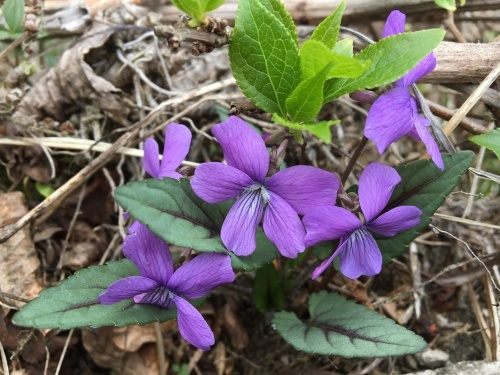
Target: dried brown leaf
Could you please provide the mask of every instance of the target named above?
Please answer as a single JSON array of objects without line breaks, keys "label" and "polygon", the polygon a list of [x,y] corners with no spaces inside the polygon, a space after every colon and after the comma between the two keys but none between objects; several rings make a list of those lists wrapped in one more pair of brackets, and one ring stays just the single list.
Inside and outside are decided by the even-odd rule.
[{"label": "dried brown leaf", "polygon": [[123,119],[128,113],[127,107],[121,97],[123,92],[106,80],[96,74],[92,68],[85,60],[85,55],[91,50],[101,47],[115,31],[112,27],[103,23],[95,23],[92,28],[82,37],[78,43],[63,54],[57,66],[40,79],[31,90],[21,101],[13,117],[35,116],[40,119],[44,117],[49,116],[59,121],[65,121],[71,113],[81,108],[82,103],[89,102],[95,103],[100,109],[118,119]]},{"label": "dried brown leaf", "polygon": [[[25,227],[4,243],[0,244],[0,273],[1,289],[3,292],[12,294],[22,298],[29,299],[35,298],[42,289],[36,278],[35,273],[40,268],[40,263],[33,243],[29,234],[29,228]],[[0,224],[10,222],[12,218],[19,218],[28,212],[25,206],[24,197],[21,192],[8,192],[10,193],[0,194]],[[24,305],[24,303],[10,299],[8,303],[18,308]]]}]

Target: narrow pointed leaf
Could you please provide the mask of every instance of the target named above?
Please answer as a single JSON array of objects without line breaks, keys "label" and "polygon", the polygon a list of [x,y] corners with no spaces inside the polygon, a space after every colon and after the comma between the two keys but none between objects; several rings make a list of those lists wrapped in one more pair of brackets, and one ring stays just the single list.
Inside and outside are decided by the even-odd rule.
[{"label": "narrow pointed leaf", "polygon": [[400,175],[402,180],[396,187],[384,212],[398,206],[408,205],[418,207],[422,212],[419,225],[412,229],[390,238],[374,235],[378,245],[383,255],[384,262],[388,263],[393,258],[403,253],[406,249],[407,245],[415,239],[420,231],[426,227],[431,221],[431,217],[443,203],[447,195],[457,186],[461,179],[461,175],[465,173],[474,159],[474,154],[470,151],[461,151],[454,154],[443,154],[444,168],[442,172],[432,161],[422,160],[395,168]]},{"label": "narrow pointed leaf", "polygon": [[323,67],[323,69],[313,76],[301,82],[286,101],[286,108],[293,122],[311,122],[319,112],[323,104],[323,87],[329,72],[334,62],[331,62]]},{"label": "narrow pointed leaf", "polygon": [[444,30],[435,29],[399,34],[388,37],[368,46],[353,57],[361,61],[371,60],[371,65],[362,75],[357,78],[352,78],[332,79],[327,81],[324,88],[325,94],[324,102],[328,102],[344,94],[354,92],[359,90],[381,86],[394,82],[410,71],[414,67],[437,46],[443,38],[445,33]]},{"label": "narrow pointed leaf", "polygon": [[261,4],[277,18],[286,28],[294,40],[297,45],[298,43],[298,37],[296,29],[295,24],[290,13],[286,9],[283,2],[279,0],[259,0]]},{"label": "narrow pointed leaf", "polygon": [[41,292],[39,296],[30,302],[14,315],[13,320],[15,324],[27,327],[68,329],[78,327],[96,327],[112,325],[119,327],[132,324],[145,324],[157,321],[161,322],[176,318],[176,309],[169,310],[154,305],[136,304],[130,299],[111,305],[103,305],[99,303],[98,296],[104,292],[113,282],[128,276],[140,275],[137,267],[127,259],[110,262],[105,265],[95,266],[80,270],[74,275],[64,280],[58,285]]},{"label": "narrow pointed leaf", "polygon": [[492,151],[496,154],[499,159],[500,157],[500,129],[496,129],[486,134],[478,135],[470,137],[469,140],[481,146],[483,146]]},{"label": "narrow pointed leaf", "polygon": [[337,77],[350,78],[359,77],[363,72],[367,70],[370,65],[370,61],[361,61],[355,58],[336,53],[332,51],[322,43],[314,40],[308,40],[302,44],[300,52],[300,58],[303,80],[317,75],[329,64],[333,62],[333,65],[327,74],[327,78]]},{"label": "narrow pointed leaf", "polygon": [[258,0],[241,0],[238,7],[238,11],[234,30],[229,47],[230,62],[236,82],[243,92],[255,105],[269,113],[277,113],[284,117],[286,114],[285,101],[291,94],[300,81],[300,64],[297,43],[289,28],[284,24]]},{"label": "narrow pointed leaf", "polygon": [[308,353],[327,355],[339,355],[345,357],[378,357],[397,356],[421,352],[426,348],[426,342],[420,337],[391,320],[350,300],[346,300],[344,296],[323,292],[311,295],[309,305],[310,319],[303,321],[299,320],[294,313],[286,312],[280,312],[275,315],[272,322],[275,328],[285,340],[298,350]]},{"label": "narrow pointed leaf", "polygon": [[340,28],[341,19],[346,5],[345,1],[342,1],[332,14],[326,18],[317,26],[312,35],[310,39],[318,41],[322,43],[331,50],[337,42],[338,37]]},{"label": "narrow pointed leaf", "polygon": [[293,131],[308,131],[322,140],[326,143],[331,142],[331,137],[330,126],[340,123],[340,120],[326,121],[322,121],[311,123],[307,123],[305,124],[293,122],[285,119],[274,113],[272,120],[282,125],[287,127]]}]

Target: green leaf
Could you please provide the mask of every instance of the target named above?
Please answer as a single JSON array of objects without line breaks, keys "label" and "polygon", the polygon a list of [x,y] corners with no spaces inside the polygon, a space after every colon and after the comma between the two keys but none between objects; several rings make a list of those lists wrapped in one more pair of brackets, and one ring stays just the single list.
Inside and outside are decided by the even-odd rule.
[{"label": "green leaf", "polygon": [[323,20],[316,28],[311,36],[310,40],[314,40],[318,41],[322,43],[331,50],[335,45],[337,41],[339,33],[340,25],[342,16],[345,9],[346,5],[345,1],[342,1],[332,14]]},{"label": "green leaf", "polygon": [[434,0],[435,4],[438,6],[447,10],[456,11],[456,1],[454,0]]},{"label": "green leaf", "polygon": [[319,112],[323,103],[323,87],[333,63],[331,62],[315,75],[301,82],[286,101],[286,108],[293,122],[311,122]]},{"label": "green leaf", "polygon": [[331,137],[330,126],[340,123],[340,120],[322,121],[311,123],[302,124],[293,122],[285,119],[276,114],[273,114],[272,121],[276,122],[293,130],[304,131],[308,131],[322,140],[326,143],[331,143]]},{"label": "green leaf", "polygon": [[276,248],[259,229],[256,236],[257,248],[250,256],[238,257],[226,249],[220,237],[220,231],[226,215],[234,201],[229,201],[217,204],[210,204],[204,201],[194,193],[188,180],[183,179],[179,181],[170,178],[154,179],[130,183],[115,190],[115,199],[131,216],[147,226],[154,233],[167,242],[177,246],[190,248],[203,252],[223,252],[231,255],[233,268],[248,271],[254,270],[276,258]]},{"label": "green leaf", "polygon": [[265,265],[256,272],[255,279],[252,291],[252,295],[255,305],[260,312],[265,313],[273,309],[278,309],[282,307],[285,301],[285,296],[278,272],[273,264],[270,263]]},{"label": "green leaf", "polygon": [[[205,16],[205,6],[206,1],[194,0],[172,0],[173,5],[185,13],[186,13],[192,18],[197,21],[197,24],[202,21]],[[189,26],[195,26],[193,23]]]},{"label": "green leaf", "polygon": [[87,326],[94,327],[113,325],[119,327],[132,324],[145,324],[158,321],[162,322],[176,318],[177,313],[175,308],[170,310],[153,305],[141,304],[135,304],[131,298],[112,305],[101,305],[98,300],[98,296],[104,292],[110,284],[120,279],[130,276],[139,275],[137,267],[128,259],[123,260],[109,262],[105,265],[95,266],[80,270],[74,275],[64,280],[58,285],[41,292],[39,296],[27,304],[18,312],[14,315],[13,320],[15,324],[26,327],[67,329]]},{"label": "green leaf", "polygon": [[237,257],[234,253],[230,252],[229,254],[232,260],[232,267],[235,269],[242,270],[247,272],[255,270],[270,262],[276,258],[277,254],[277,249],[275,245],[268,239],[260,228],[258,228],[256,236],[256,240],[257,246],[255,250],[251,255],[243,257]]},{"label": "green leaf", "polygon": [[231,67],[237,83],[243,92],[255,105],[269,113],[277,113],[284,117],[286,113],[285,102],[300,81],[300,64],[297,43],[287,27],[258,0],[240,0],[234,30],[229,47],[229,52]]},{"label": "green leaf", "polygon": [[293,19],[286,9],[283,3],[279,0],[257,0],[268,10],[285,26],[290,34],[294,40],[297,45],[298,43],[298,37],[295,25]]},{"label": "green leaf", "polygon": [[304,352],[325,355],[339,355],[345,357],[378,357],[397,356],[415,353],[423,351],[427,345],[425,341],[414,333],[398,325],[394,321],[379,314],[342,296],[321,291],[323,292],[311,295],[309,302],[310,319],[303,321],[299,320],[295,314],[288,312],[280,312],[274,315],[272,323],[281,336],[296,349]]},{"label": "green leaf", "polygon": [[478,135],[470,137],[469,140],[494,152],[500,160],[500,129],[496,129],[486,134]]},{"label": "green leaf", "polygon": [[42,183],[37,181],[35,184],[35,187],[39,194],[46,198],[51,195],[54,191],[54,189],[51,185]]},{"label": "green leaf", "polygon": [[374,236],[383,255],[384,263],[390,262],[392,258],[397,257],[405,251],[407,245],[415,239],[420,231],[429,225],[432,216],[443,203],[447,195],[457,186],[461,179],[461,175],[465,173],[474,159],[474,153],[470,151],[461,151],[454,154],[443,154],[444,169],[442,172],[432,161],[422,160],[395,168],[401,177],[401,182],[396,186],[389,202],[384,212],[396,207],[405,205],[416,206],[422,211],[419,225],[412,229],[401,233],[391,238],[385,238],[378,235]]},{"label": "green leaf", "polygon": [[303,80],[314,76],[324,69],[325,66],[332,62],[335,63],[328,73],[327,78],[338,77],[342,77],[353,78],[358,77],[370,67],[370,61],[361,61],[357,59],[339,54],[329,50],[323,43],[309,39],[302,44],[300,52],[300,60]]},{"label": "green leaf", "polygon": [[25,12],[25,0],[5,0],[2,9],[3,16],[10,30],[13,32],[19,31],[23,21]]},{"label": "green leaf", "polygon": [[205,12],[210,12],[218,8],[223,4],[224,4],[225,0],[206,0],[205,3]]},{"label": "green leaf", "polygon": [[232,202],[226,202],[218,204],[210,204],[204,201],[194,193],[188,180],[183,179],[179,181],[169,178],[161,179],[151,179],[144,181],[132,182],[115,190],[115,199],[131,216],[147,226],[153,232],[168,243],[182,247],[186,247],[201,251],[226,251],[220,236],[220,230],[225,216]]},{"label": "green leaf", "polygon": [[414,67],[437,46],[444,37],[445,31],[438,29],[420,31],[400,34],[390,36],[370,45],[353,57],[360,61],[371,60],[371,65],[360,77],[356,78],[331,79],[325,83],[325,103],[330,101],[342,95],[364,89],[377,87],[391,83],[402,77]]},{"label": "green leaf", "polygon": [[347,38],[345,39],[339,40],[335,46],[332,51],[337,54],[349,57],[353,57],[353,39],[351,38]]}]

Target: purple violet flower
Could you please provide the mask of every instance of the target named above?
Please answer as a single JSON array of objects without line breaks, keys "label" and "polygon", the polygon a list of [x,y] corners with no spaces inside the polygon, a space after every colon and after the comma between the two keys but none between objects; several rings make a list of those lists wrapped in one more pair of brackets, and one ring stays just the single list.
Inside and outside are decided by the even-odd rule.
[{"label": "purple violet flower", "polygon": [[185,299],[194,299],[202,297],[221,284],[233,282],[235,278],[231,265],[231,261],[229,255],[218,253],[204,253],[187,262],[174,271],[173,261],[167,244],[143,225],[136,225],[135,232],[126,237],[123,246],[123,254],[136,264],[142,276],[131,276],[116,281],[109,286],[106,291],[99,296],[99,302],[105,305],[112,304],[131,298],[137,303],[158,305],[168,309],[177,307],[177,317],[180,334],[192,345],[203,350],[208,350],[214,343],[214,336],[210,328],[200,313]]},{"label": "purple violet flower", "polygon": [[302,215],[314,208],[334,204],[337,190],[340,184],[338,178],[333,174],[311,166],[295,166],[280,171],[266,179],[269,168],[270,157],[262,138],[239,118],[233,116],[226,121],[214,126],[212,132],[221,145],[227,164],[216,162],[204,163],[197,168],[191,184],[195,193],[209,203],[217,203],[239,197],[230,210],[223,224],[221,232],[222,241],[229,250],[240,256],[250,255],[256,248],[255,232],[263,216],[263,229],[268,238],[275,244],[281,254],[286,257],[294,258],[305,249],[304,239],[305,231],[298,215]]},{"label": "purple violet flower", "polygon": [[[368,113],[364,135],[375,143],[381,155],[389,145],[403,136],[408,135],[424,143],[429,154],[436,165],[442,170],[444,169],[443,161],[437,144],[427,128],[430,124],[429,120],[419,115],[416,101],[410,94],[407,88],[432,71],[436,65],[436,59],[433,53],[430,53],[413,69],[395,83],[396,87],[381,95],[373,104]],[[383,38],[404,32],[406,15],[396,10],[389,15],[382,34]]]},{"label": "purple violet flower", "polygon": [[379,163],[370,163],[361,174],[358,187],[360,207],[363,215],[362,220],[346,209],[333,206],[325,206],[305,215],[303,221],[307,231],[305,242],[308,247],[322,241],[340,239],[338,248],[329,259],[325,260],[313,273],[313,279],[319,276],[333,261],[338,255],[340,259],[340,271],[347,277],[355,279],[362,275],[371,276],[380,273],[382,265],[382,256],[375,240],[370,231],[386,236],[392,236],[416,226],[420,221],[421,210],[413,206],[398,206],[382,214],[390,198],[394,188],[401,180],[399,174],[392,168]]},{"label": "purple violet flower", "polygon": [[174,123],[170,123],[166,128],[165,133],[164,151],[162,160],[159,163],[159,150],[158,143],[152,138],[145,139],[144,150],[143,167],[148,174],[154,178],[160,179],[166,177],[177,179],[183,177],[176,170],[188,153],[192,135],[186,126]]}]

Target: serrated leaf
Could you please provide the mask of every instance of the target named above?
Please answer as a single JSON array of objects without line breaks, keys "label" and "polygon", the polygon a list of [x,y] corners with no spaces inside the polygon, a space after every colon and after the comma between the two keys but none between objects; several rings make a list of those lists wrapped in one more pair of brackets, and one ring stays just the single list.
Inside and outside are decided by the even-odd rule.
[{"label": "serrated leaf", "polygon": [[256,271],[254,284],[252,290],[252,297],[256,307],[260,312],[265,313],[273,309],[280,309],[285,301],[285,295],[278,272],[273,264],[269,263]]},{"label": "serrated leaf", "polygon": [[372,88],[392,83],[406,74],[434,49],[444,37],[445,31],[438,29],[430,29],[421,31],[399,34],[390,36],[370,45],[353,57],[361,61],[371,60],[371,65],[359,78],[345,78],[339,79],[335,78],[327,81],[324,88],[325,94],[325,103],[330,101],[342,95],[364,89]]},{"label": "serrated leaf", "polygon": [[64,280],[58,285],[41,292],[39,296],[27,304],[13,316],[13,322],[18,325],[27,327],[68,329],[78,327],[96,327],[113,325],[119,327],[132,324],[145,324],[158,321],[162,322],[176,318],[177,314],[176,309],[169,310],[155,305],[136,304],[130,299],[111,305],[101,305],[98,300],[98,296],[104,292],[110,284],[122,278],[140,274],[136,266],[128,259],[113,261],[101,266],[93,266],[79,271],[74,275]]},{"label": "serrated leaf", "polygon": [[323,103],[323,87],[333,63],[332,61],[321,70],[315,75],[306,79],[299,84],[286,101],[286,108],[289,115],[293,122],[311,122],[319,112]]},{"label": "serrated leaf", "polygon": [[310,40],[315,40],[322,43],[326,46],[331,50],[337,42],[338,37],[340,28],[341,19],[345,9],[346,4],[345,1],[342,1],[332,14],[323,20],[316,28],[311,36]]},{"label": "serrated leaf", "polygon": [[353,78],[358,77],[370,67],[370,61],[363,61],[336,53],[328,49],[323,43],[313,40],[308,40],[302,44],[300,52],[300,60],[303,80],[308,78],[313,77],[323,70],[325,66],[332,62],[333,62],[333,66],[328,73],[327,78],[338,77],[348,77]]},{"label": "serrated leaf", "polygon": [[293,130],[302,131],[308,131],[315,135],[326,143],[331,143],[331,137],[330,126],[340,123],[340,120],[325,121],[321,121],[312,123],[296,123],[285,119],[276,114],[273,114],[272,121],[276,122]]},{"label": "serrated leaf", "polygon": [[188,14],[192,18],[198,22],[190,23],[190,26],[197,26],[204,19],[206,12],[215,10],[216,9],[223,4],[225,0],[172,0],[173,5],[177,7],[180,10]]},{"label": "serrated leaf", "polygon": [[10,30],[10,31],[14,32],[19,31],[23,21],[25,12],[25,0],[5,0],[2,9],[2,13],[5,20]]},{"label": "serrated leaf", "polygon": [[495,129],[486,134],[483,134],[470,137],[469,140],[494,152],[500,160],[500,129]]},{"label": "serrated leaf", "polygon": [[274,259],[276,255],[276,248],[259,229],[256,236],[257,248],[250,256],[242,257],[237,257],[234,253],[227,251],[220,237],[220,231],[225,217],[234,201],[229,201],[217,204],[211,204],[204,201],[194,193],[188,180],[183,179],[179,181],[169,178],[155,179],[130,183],[115,190],[115,199],[131,216],[147,226],[155,234],[170,244],[182,247],[186,247],[203,252],[222,252],[227,253],[231,256],[233,268],[248,271],[254,270]]},{"label": "serrated leaf", "polygon": [[297,45],[298,43],[298,37],[296,29],[295,24],[292,17],[288,12],[285,7],[283,3],[279,0],[257,0],[268,10],[285,26],[290,34],[294,40]]},{"label": "serrated leaf", "polygon": [[456,11],[456,1],[454,0],[434,0],[435,4],[438,6],[447,10]]},{"label": "serrated leaf", "polygon": [[345,39],[339,40],[335,46],[332,51],[337,54],[349,57],[353,57],[353,39],[351,38],[347,38]]},{"label": "serrated leaf", "polygon": [[115,199],[131,216],[147,226],[153,232],[168,243],[182,247],[186,247],[201,251],[226,251],[220,236],[220,230],[225,216],[232,202],[226,202],[218,204],[209,204],[197,196],[186,179],[177,180],[169,178],[161,179],[149,179],[145,181],[132,182],[115,190]]},{"label": "serrated leaf", "polygon": [[444,169],[442,172],[432,161],[422,160],[395,168],[401,177],[401,181],[396,187],[384,212],[396,207],[404,205],[417,206],[422,212],[419,225],[412,229],[401,233],[391,238],[383,238],[382,236],[374,235],[384,259],[384,263],[390,262],[392,258],[397,257],[405,251],[407,245],[415,239],[420,231],[429,225],[432,216],[443,203],[447,195],[457,186],[461,179],[461,175],[465,173],[474,159],[474,153],[470,151],[461,151],[454,154],[443,154]]},{"label": "serrated leaf", "polygon": [[415,353],[423,351],[427,345],[425,341],[414,333],[398,325],[394,321],[379,314],[342,296],[323,291],[310,296],[309,307],[310,319],[306,321],[299,320],[295,314],[288,312],[280,312],[275,314],[272,323],[281,336],[296,349],[304,352],[325,355],[339,355],[345,357],[378,357],[397,356]]},{"label": "serrated leaf", "polygon": [[300,64],[297,43],[286,26],[258,0],[240,0],[234,30],[229,47],[230,62],[236,82],[246,96],[258,107],[269,113],[277,113],[284,117],[286,113],[285,102],[300,81]]}]

